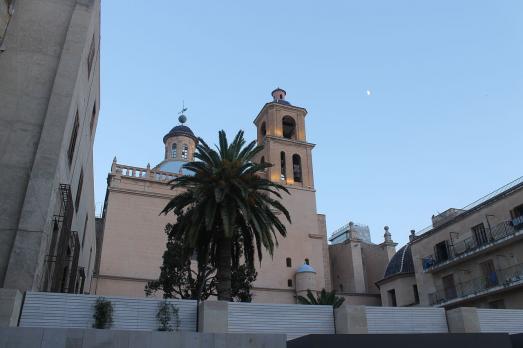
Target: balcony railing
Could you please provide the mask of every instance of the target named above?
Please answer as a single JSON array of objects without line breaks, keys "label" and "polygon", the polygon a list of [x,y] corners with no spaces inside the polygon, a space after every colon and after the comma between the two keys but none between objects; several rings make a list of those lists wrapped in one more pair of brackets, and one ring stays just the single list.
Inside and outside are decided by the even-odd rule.
[{"label": "balcony railing", "polygon": [[474,236],[458,241],[453,241],[449,246],[447,253],[447,257],[430,255],[424,258],[423,259],[423,268],[425,271],[429,271],[445,263],[449,263],[454,260],[473,252],[481,250],[495,244],[500,240],[514,236],[517,232],[523,228],[523,225],[520,225],[515,229],[513,221],[505,221],[493,227],[489,230],[486,230],[483,238],[475,238]]},{"label": "balcony railing", "polygon": [[429,300],[431,305],[443,305],[452,302],[459,302],[465,299],[472,299],[478,296],[495,291],[499,291],[519,285],[523,285],[523,264],[519,264],[503,269],[499,269],[492,272],[485,276],[476,278],[461,282],[449,287],[439,289],[429,295]]}]

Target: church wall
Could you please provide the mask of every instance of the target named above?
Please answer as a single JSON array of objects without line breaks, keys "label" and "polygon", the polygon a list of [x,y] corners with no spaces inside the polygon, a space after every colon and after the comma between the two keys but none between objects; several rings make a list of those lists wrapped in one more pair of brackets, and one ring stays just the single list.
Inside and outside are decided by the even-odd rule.
[{"label": "church wall", "polygon": [[[289,211],[292,220],[292,224],[286,223],[287,231],[287,238],[278,237],[279,244],[275,249],[273,257],[265,253],[262,260],[261,265],[257,264],[258,274],[258,278],[254,285],[256,287],[272,289],[288,289],[294,291],[295,287],[295,273],[297,268],[301,266],[306,258],[308,258],[312,267],[316,270],[317,288],[316,290],[320,290],[326,286],[325,281],[323,246],[326,236],[322,235],[318,229],[318,225],[316,211],[315,192],[303,189],[289,188],[291,195],[284,195],[283,203]],[[291,258],[292,266],[287,268],[286,264],[286,258]],[[292,286],[288,286],[288,279],[292,280]]]},{"label": "church wall", "polygon": [[330,257],[331,267],[331,273],[333,288],[336,292],[341,293],[347,292],[352,293],[356,293],[355,278],[353,264],[353,257],[352,246],[350,242],[346,240],[346,242],[329,246],[328,248]]},{"label": "church wall", "polygon": [[[147,283],[147,280],[128,279],[124,279],[97,277],[96,292],[97,295],[106,296],[114,295],[128,297],[145,297],[144,289]],[[161,297],[161,295],[156,295],[155,297]]]},{"label": "church wall", "polygon": [[344,305],[355,305],[376,306],[381,306],[381,298],[379,294],[352,294],[338,293],[335,295],[345,298]]},{"label": "church wall", "polygon": [[100,265],[100,275],[144,279],[154,279],[158,277],[162,263],[162,256],[165,249],[166,237],[164,230],[166,224],[176,222],[173,214],[166,215],[158,215],[168,202],[170,197],[156,196],[147,190],[131,192],[123,191],[133,185],[140,186],[130,180],[123,179],[125,183],[116,188],[110,188],[108,197],[103,246]]},{"label": "church wall", "polygon": [[387,266],[389,261],[388,254],[385,246],[378,245],[365,243],[361,243],[362,253],[364,264],[364,273],[366,278],[367,293],[380,294],[379,288],[374,284],[383,278]]}]

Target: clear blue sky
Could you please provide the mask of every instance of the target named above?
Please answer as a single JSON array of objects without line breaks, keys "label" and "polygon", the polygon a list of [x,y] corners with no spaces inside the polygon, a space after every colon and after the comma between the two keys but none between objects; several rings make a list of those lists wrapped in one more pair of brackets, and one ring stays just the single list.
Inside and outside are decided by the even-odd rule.
[{"label": "clear blue sky", "polygon": [[286,89],[289,102],[308,109],[307,123],[308,141],[317,144],[313,156],[318,211],[326,214],[329,233],[350,220],[370,225],[374,242],[382,242],[384,225],[389,225],[395,241],[405,244],[410,228],[419,229],[429,225],[431,215],[451,207],[459,208],[522,175],[523,83],[523,1],[466,0],[410,1],[170,1],[133,2],[117,0],[104,0],[102,4],[101,107],[94,152],[96,200],[99,206],[104,199],[107,175],[114,155],[122,163],[139,166],[154,165],[162,160],[164,152],[162,138],[177,122],[176,117],[183,99],[188,107],[188,126],[209,142],[215,142],[218,130],[224,129],[231,134],[242,128],[252,140],[256,135],[253,120],[276,86]]}]

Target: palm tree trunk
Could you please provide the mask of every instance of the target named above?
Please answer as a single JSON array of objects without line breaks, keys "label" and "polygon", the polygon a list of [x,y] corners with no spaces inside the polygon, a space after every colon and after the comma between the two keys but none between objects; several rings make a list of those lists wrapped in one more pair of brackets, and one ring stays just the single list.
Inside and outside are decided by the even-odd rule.
[{"label": "palm tree trunk", "polygon": [[216,275],[217,283],[218,300],[227,301],[232,301],[231,290],[231,240],[223,238],[218,242],[217,249],[217,271]]}]

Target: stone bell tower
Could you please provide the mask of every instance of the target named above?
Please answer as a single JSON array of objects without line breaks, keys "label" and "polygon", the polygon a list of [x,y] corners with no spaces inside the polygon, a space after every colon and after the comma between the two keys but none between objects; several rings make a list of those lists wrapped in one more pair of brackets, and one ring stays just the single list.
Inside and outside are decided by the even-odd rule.
[{"label": "stone bell tower", "polygon": [[[295,299],[297,293],[301,294],[308,289],[319,292],[322,288],[330,289],[330,271],[327,245],[325,216],[317,213],[311,154],[314,144],[307,142],[305,120],[307,109],[293,105],[286,100],[286,91],[278,87],[272,93],[272,100],[264,105],[253,122],[257,128],[257,142],[264,145],[263,151],[259,154],[257,160],[271,163],[274,165],[266,170],[267,179],[286,186],[290,194],[283,194],[281,202],[289,211],[292,223],[285,223],[288,235],[284,238],[278,235],[278,245],[275,249],[273,257],[267,254],[263,257],[257,280],[254,285],[254,302],[269,302],[292,303]],[[303,265],[306,260],[306,273]]]},{"label": "stone bell tower", "polygon": [[291,105],[286,99],[286,91],[277,87],[272,93],[273,101],[266,104],[259,113],[254,122],[258,131],[257,142],[266,145],[260,159],[275,165],[268,169],[268,178],[278,183],[311,189],[314,189],[311,151],[315,145],[307,142],[306,137],[305,117],[307,113],[306,109]]}]

